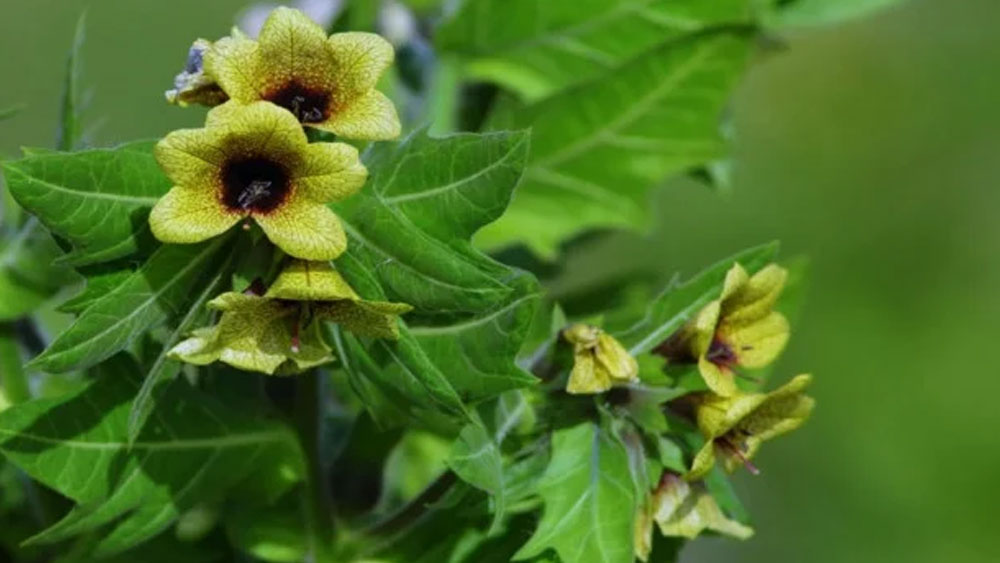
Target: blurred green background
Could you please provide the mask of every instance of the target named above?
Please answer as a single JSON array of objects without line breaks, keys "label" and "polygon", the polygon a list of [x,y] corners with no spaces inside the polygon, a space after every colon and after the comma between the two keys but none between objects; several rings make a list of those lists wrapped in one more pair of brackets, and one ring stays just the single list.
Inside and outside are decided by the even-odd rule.
[{"label": "blurred green background", "polygon": [[[735,188],[724,197],[695,185],[669,191],[658,200],[662,229],[644,238],[617,236],[587,244],[585,250],[607,258],[609,268],[694,271],[748,245],[781,238],[785,256],[808,254],[813,271],[806,304],[778,373],[815,372],[819,409],[805,429],[764,449],[759,478],[740,477],[737,483],[755,519],[758,535],[747,543],[703,538],[685,550],[684,562],[997,561],[1000,557],[995,504],[1000,474],[1000,409],[991,403],[1000,393],[1000,369],[990,361],[1000,318],[1000,115],[1000,3],[995,0],[916,0],[868,18],[833,27],[785,33],[788,49],[760,59],[737,94],[732,113],[737,130]],[[234,0],[137,1],[3,0],[0,40],[0,107],[27,102],[25,112],[0,126],[0,154],[13,155],[21,145],[52,145],[63,63],[77,14],[89,4],[84,82],[94,96],[87,115],[94,145],[157,136],[174,127],[199,124],[202,114],[165,106],[162,96],[194,36],[220,36],[245,2]],[[574,256],[557,284],[583,271],[585,265]]]}]

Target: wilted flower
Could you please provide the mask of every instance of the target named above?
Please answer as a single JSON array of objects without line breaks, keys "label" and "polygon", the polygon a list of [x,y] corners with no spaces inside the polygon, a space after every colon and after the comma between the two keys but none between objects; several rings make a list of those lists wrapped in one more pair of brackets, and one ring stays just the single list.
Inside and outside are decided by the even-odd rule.
[{"label": "wilted flower", "polygon": [[619,342],[599,328],[583,324],[575,324],[563,331],[563,337],[574,346],[574,363],[566,389],[569,394],[592,394],[607,391],[616,383],[626,383],[638,381],[638,364]]},{"label": "wilted flower", "polygon": [[742,464],[756,474],[757,470],[750,462],[763,442],[802,426],[814,407],[814,400],[803,393],[803,389],[811,382],[811,375],[799,375],[783,386],[770,393],[756,393],[742,394],[732,397],[723,397],[708,393],[702,393],[692,398],[695,404],[695,415],[699,429],[707,441],[695,457],[691,470],[685,477],[689,480],[697,480],[709,472],[715,463],[716,455],[722,455],[725,469],[730,472]]},{"label": "wilted flower", "polygon": [[678,356],[697,358],[700,373],[710,389],[719,396],[734,396],[739,390],[734,381],[734,367],[759,368],[771,363],[782,351],[789,337],[789,326],[784,316],[772,309],[787,279],[787,271],[776,265],[769,265],[750,277],[741,265],[735,264],[727,273],[720,298],[709,303],[679,333],[662,344],[656,351],[671,360],[676,360]]},{"label": "wilted flower", "polygon": [[378,79],[395,58],[392,46],[378,35],[359,32],[338,33],[328,37],[323,29],[298,10],[280,7],[273,11],[264,24],[256,41],[241,35],[220,39],[205,55],[205,69],[231,99],[241,103],[250,103],[261,100],[272,102],[291,111],[303,124],[348,138],[366,140],[392,139],[400,134],[400,123],[392,102],[375,88]]},{"label": "wilted flower", "polygon": [[221,89],[213,78],[204,72],[203,58],[205,53],[211,48],[212,43],[204,39],[197,39],[189,50],[185,67],[174,79],[174,88],[164,93],[168,103],[175,104],[184,107],[191,104],[199,104],[209,106],[219,105],[229,98]]},{"label": "wilted flower", "polygon": [[367,174],[355,148],[343,143],[310,143],[293,114],[265,101],[243,106],[230,101],[209,111],[205,128],[173,131],[157,144],[155,154],[160,165],[175,185],[153,208],[149,220],[154,236],[167,243],[195,243],[220,234],[244,218],[252,218],[275,245],[294,257],[313,260],[328,260],[339,256],[347,246],[346,236],[338,218],[326,204],[353,195],[364,184]]},{"label": "wilted flower", "polygon": [[244,293],[227,292],[209,302],[209,307],[223,312],[218,324],[212,327],[196,330],[190,338],[178,344],[169,353],[173,358],[200,365],[220,361],[244,370],[268,373],[295,373],[333,360],[329,347],[323,342],[318,321],[336,322],[347,330],[368,337],[398,339],[397,317],[411,309],[407,304],[362,300],[328,262],[293,261],[279,276],[263,296],[253,286]]},{"label": "wilted flower", "polygon": [[658,487],[653,496],[653,517],[663,535],[693,539],[705,530],[708,530],[740,539],[747,539],[753,535],[753,529],[726,517],[703,483],[691,483],[670,472],[664,472]]}]

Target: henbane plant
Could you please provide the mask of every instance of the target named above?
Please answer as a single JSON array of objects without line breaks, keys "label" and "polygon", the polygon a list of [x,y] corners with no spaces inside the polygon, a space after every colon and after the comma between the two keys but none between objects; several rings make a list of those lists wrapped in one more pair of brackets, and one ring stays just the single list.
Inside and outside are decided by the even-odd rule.
[{"label": "henbane plant", "polygon": [[[223,38],[193,40],[184,69],[166,94],[165,112],[209,105],[201,127],[166,132],[158,139],[93,149],[79,138],[77,49],[70,58],[59,150],[31,149],[1,165],[12,203],[5,208],[0,257],[0,521],[19,520],[0,536],[0,554],[12,560],[417,562],[560,561],[564,563],[673,561],[684,543],[706,533],[748,539],[754,528],[728,480],[734,471],[767,472],[761,444],[799,427],[812,412],[808,375],[770,380],[770,370],[788,342],[803,262],[779,259],[776,243],[752,246],[684,279],[623,280],[597,300],[552,299],[546,278],[571,238],[649,224],[646,204],[653,190],[672,178],[706,177],[724,183],[725,107],[759,37],[771,33],[796,3],[759,1],[591,2],[470,0],[457,4],[386,5],[379,20],[356,1],[326,29],[295,8],[274,8],[257,35],[235,28]],[[38,314],[54,300],[67,321],[50,331],[51,314]]]}]

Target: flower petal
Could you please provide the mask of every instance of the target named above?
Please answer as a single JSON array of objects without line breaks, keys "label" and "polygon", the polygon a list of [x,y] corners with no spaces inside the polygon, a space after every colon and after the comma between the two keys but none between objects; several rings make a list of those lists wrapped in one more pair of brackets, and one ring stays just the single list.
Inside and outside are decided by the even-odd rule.
[{"label": "flower petal", "polygon": [[356,193],[365,183],[368,173],[366,167],[361,163],[356,147],[343,143],[314,143],[307,146],[305,159],[295,180],[303,194],[320,203],[340,201]]},{"label": "flower petal", "polygon": [[268,298],[307,301],[319,301],[356,300],[360,298],[343,278],[333,267],[329,261],[316,261],[294,260],[283,269],[277,278],[271,285],[266,295]]},{"label": "flower petal", "polygon": [[346,32],[334,34],[328,38],[327,45],[331,58],[335,61],[338,80],[337,88],[338,94],[352,98],[373,89],[381,76],[394,60],[394,51],[392,45],[379,35],[363,32]]},{"label": "flower petal", "polygon": [[731,397],[740,392],[735,382],[734,375],[731,370],[722,368],[707,359],[703,355],[699,357],[698,366],[700,374],[707,385],[712,392],[723,397]]},{"label": "flower petal", "polygon": [[566,391],[571,394],[590,394],[601,393],[610,389],[612,385],[610,375],[602,368],[598,366],[591,350],[584,350],[575,353],[574,364],[567,384]]},{"label": "flower petal", "polygon": [[231,101],[210,110],[206,123],[206,129],[221,136],[221,148],[229,155],[265,155],[280,161],[293,170],[301,165],[308,140],[297,118],[290,112],[269,102],[259,101],[245,106]]},{"label": "flower petal", "polygon": [[242,34],[220,39],[204,54],[204,65],[205,73],[215,78],[217,84],[231,99],[243,103],[249,103],[259,99],[264,80],[257,43]]},{"label": "flower petal", "polygon": [[712,439],[707,439],[706,442],[696,455],[692,463],[691,469],[684,475],[684,479],[688,481],[696,481],[701,479],[711,471],[714,466],[716,458],[715,453],[715,446]]},{"label": "flower petal", "polygon": [[724,299],[723,304],[722,316],[730,323],[747,323],[755,321],[765,316],[770,312],[781,293],[787,278],[787,270],[771,263],[746,280],[744,271],[744,282],[736,288]]},{"label": "flower petal", "polygon": [[706,529],[741,539],[747,539],[753,535],[752,529],[736,521],[727,518],[714,499],[709,493],[703,483],[689,483],[676,477],[668,476],[654,495],[655,519],[659,525],[662,534],[666,536],[677,536],[693,539]]},{"label": "flower petal", "polygon": [[261,29],[258,40],[261,62],[267,76],[268,87],[280,87],[295,78],[309,83],[314,87],[330,83],[338,74],[333,62],[328,53],[327,36],[324,30],[299,10],[279,6],[269,16]]},{"label": "flower petal", "polygon": [[734,326],[725,321],[719,328],[719,338],[729,346],[737,356],[738,365],[752,369],[763,367],[771,363],[783,350],[789,338],[790,332],[788,321],[781,313],[771,312],[770,314],[750,324]]},{"label": "flower petal", "polygon": [[222,149],[222,136],[219,132],[208,129],[180,129],[170,133],[157,144],[154,150],[156,160],[167,176],[174,184],[189,187],[212,186],[227,155]]},{"label": "flower petal", "polygon": [[362,140],[389,140],[397,138],[400,134],[401,127],[394,104],[383,94],[375,89],[341,104],[326,121],[309,125],[316,128],[328,131],[346,138]]},{"label": "flower petal", "polygon": [[222,207],[215,193],[200,189],[184,187],[174,187],[156,203],[149,216],[149,223],[154,236],[161,241],[169,243],[196,243],[225,232],[241,219],[241,215],[229,212]]},{"label": "flower petal", "polygon": [[320,304],[316,306],[316,314],[324,319],[341,325],[347,330],[363,337],[380,338],[395,340],[399,338],[398,319],[399,315],[412,309],[409,305],[397,303],[381,302],[355,301],[345,300]]},{"label": "flower petal", "polygon": [[602,331],[598,338],[596,360],[609,375],[613,381],[628,382],[638,381],[638,363],[617,340]]},{"label": "flower petal", "polygon": [[338,217],[327,207],[305,198],[298,197],[294,193],[290,200],[270,214],[253,216],[271,241],[289,255],[306,260],[331,260],[337,257],[346,249],[347,243],[346,235]]}]

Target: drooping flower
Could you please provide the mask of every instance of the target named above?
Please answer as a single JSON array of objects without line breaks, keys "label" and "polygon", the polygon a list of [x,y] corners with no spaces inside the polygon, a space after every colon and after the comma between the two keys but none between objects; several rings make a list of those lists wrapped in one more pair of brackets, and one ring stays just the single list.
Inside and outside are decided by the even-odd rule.
[{"label": "drooping flower", "polygon": [[212,43],[204,39],[198,39],[190,47],[184,69],[174,77],[174,88],[164,93],[168,103],[185,107],[192,104],[199,104],[209,106],[215,106],[225,102],[229,98],[217,84],[213,77],[204,72],[203,55],[212,47]]},{"label": "drooping flower", "polygon": [[243,219],[253,219],[272,242],[291,256],[312,260],[328,260],[339,256],[346,247],[346,236],[338,218],[326,204],[353,195],[364,184],[367,174],[355,148],[343,143],[308,143],[305,134],[294,116],[286,110],[264,101],[243,106],[230,101],[209,111],[205,128],[173,131],[157,144],[154,156],[175,186],[154,206],[149,218],[152,231],[157,238],[167,243],[196,243],[222,233]]},{"label": "drooping flower", "polygon": [[661,478],[660,483],[653,496],[653,517],[663,535],[693,539],[706,530],[712,531],[740,539],[747,539],[753,535],[753,529],[727,517],[701,482],[691,483],[668,471]]},{"label": "drooping flower", "polygon": [[214,327],[196,330],[191,337],[175,346],[169,353],[172,358],[199,365],[220,361],[244,370],[275,374],[295,373],[334,360],[330,350],[320,335],[320,321],[335,322],[345,329],[365,337],[398,339],[397,317],[411,309],[407,304],[362,300],[329,263],[297,261],[290,262],[263,296],[253,286],[243,293],[227,292],[212,300],[207,306],[223,312],[219,321]]},{"label": "drooping flower", "polygon": [[757,470],[750,462],[763,442],[796,429],[806,421],[814,406],[814,400],[802,392],[811,382],[811,375],[799,375],[783,386],[769,393],[754,393],[742,394],[732,397],[723,397],[710,393],[702,393],[692,397],[695,407],[695,418],[706,443],[696,455],[690,471],[685,477],[689,480],[697,480],[709,472],[714,465],[717,456],[722,456],[725,470],[732,472],[738,465],[743,465],[756,474]]},{"label": "drooping flower", "polygon": [[574,363],[567,386],[566,391],[572,394],[595,394],[609,390],[613,385],[638,381],[638,363],[619,342],[599,328],[583,324],[574,324],[563,331],[563,337],[574,346]]},{"label": "drooping flower", "polygon": [[264,24],[256,41],[236,35],[218,40],[205,55],[205,69],[231,99],[241,103],[250,103],[261,100],[269,101],[290,110],[304,125],[331,132],[346,138],[365,140],[382,140],[396,138],[400,132],[400,123],[392,102],[375,88],[377,81],[394,59],[393,47],[378,35],[358,32],[338,33],[328,37],[323,29],[298,10],[280,7],[272,12]]},{"label": "drooping flower", "polygon": [[786,318],[773,307],[783,288],[788,272],[775,264],[768,265],[751,277],[741,265],[735,264],[727,273],[720,298],[705,305],[687,326],[660,346],[656,351],[670,360],[691,357],[697,359],[699,371],[709,388],[720,396],[735,396],[739,390],[735,382],[735,368],[761,368],[772,362],[784,348],[789,336],[789,327]]}]

